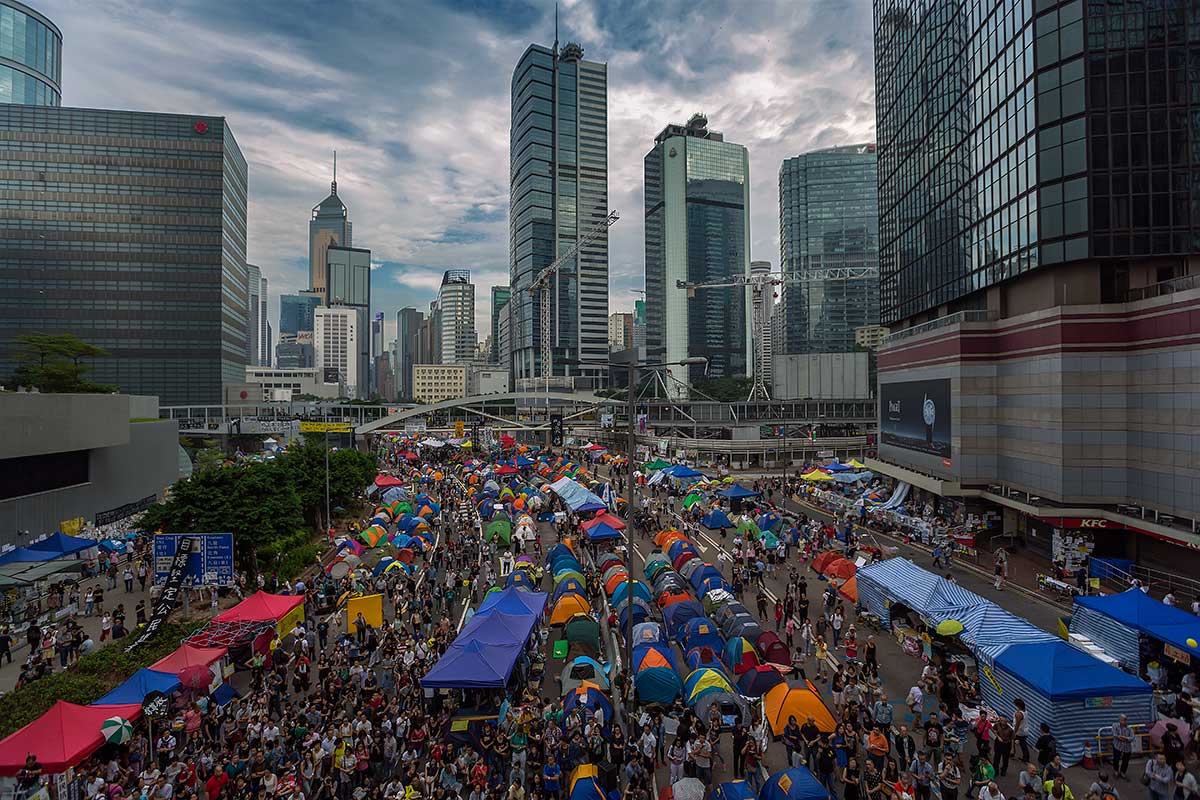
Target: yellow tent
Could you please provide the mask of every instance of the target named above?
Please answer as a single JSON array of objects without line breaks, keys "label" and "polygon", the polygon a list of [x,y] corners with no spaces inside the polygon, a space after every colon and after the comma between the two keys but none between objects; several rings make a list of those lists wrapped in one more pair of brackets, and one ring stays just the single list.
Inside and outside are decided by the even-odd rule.
[{"label": "yellow tent", "polygon": [[569,593],[563,595],[554,606],[551,612],[550,625],[557,625],[566,623],[574,614],[589,614],[591,609],[586,599],[577,594]]},{"label": "yellow tent", "polygon": [[836,727],[836,721],[810,682],[806,688],[791,687],[786,682],[775,686],[763,696],[763,711],[775,736],[781,735],[790,717],[794,716],[800,725],[805,724],[808,716],[812,716],[819,731],[826,733],[833,732]]},{"label": "yellow tent", "polygon": [[815,469],[801,476],[805,481],[821,482],[834,480],[830,475]]},{"label": "yellow tent", "polygon": [[866,465],[861,463],[856,459],[852,459],[844,464],[848,466],[860,469],[866,468]]}]

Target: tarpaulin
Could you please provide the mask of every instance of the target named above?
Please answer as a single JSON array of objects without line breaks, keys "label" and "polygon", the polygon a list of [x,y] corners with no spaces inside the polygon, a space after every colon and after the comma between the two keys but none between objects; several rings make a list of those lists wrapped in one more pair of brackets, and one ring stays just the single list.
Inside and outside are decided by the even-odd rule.
[{"label": "tarpaulin", "polygon": [[57,774],[81,763],[105,742],[99,728],[105,719],[116,716],[133,721],[141,716],[141,704],[94,706],[83,706],[59,700],[42,716],[0,741],[0,776],[15,777],[25,763],[27,755],[35,754],[47,774]]}]

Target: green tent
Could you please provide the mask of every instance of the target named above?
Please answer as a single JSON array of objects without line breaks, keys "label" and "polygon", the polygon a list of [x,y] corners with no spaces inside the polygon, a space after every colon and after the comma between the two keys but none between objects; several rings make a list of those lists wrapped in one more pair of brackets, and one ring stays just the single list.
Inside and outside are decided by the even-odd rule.
[{"label": "green tent", "polygon": [[501,543],[506,545],[510,543],[511,539],[512,529],[511,521],[506,517],[499,517],[490,521],[485,528],[484,535],[486,541],[492,541],[498,539]]},{"label": "green tent", "polygon": [[396,517],[403,513],[413,513],[413,508],[411,504],[405,501],[397,501],[393,507],[393,511]]},{"label": "green tent", "polygon": [[655,459],[655,460],[642,465],[642,470],[647,473],[654,472],[664,469],[672,465],[668,462],[666,462],[660,459]]},{"label": "green tent", "polygon": [[683,506],[685,509],[689,509],[697,503],[703,502],[705,498],[701,493],[693,492],[686,496],[683,502]]},{"label": "green tent", "polygon": [[568,569],[556,574],[553,578],[553,584],[556,588],[564,579],[573,578],[580,582],[580,584],[586,586],[586,579],[581,573],[573,569]]},{"label": "green tent", "polygon": [[759,535],[760,529],[752,520],[744,519],[739,522],[736,529],[738,533],[748,537],[753,537]]},{"label": "green tent", "polygon": [[600,629],[599,622],[589,615],[580,613],[573,616],[566,622],[563,631],[564,638],[570,643],[581,643],[589,645],[595,651],[599,651],[600,639]]},{"label": "green tent", "polygon": [[761,532],[761,538],[760,540],[763,546],[769,549],[773,549],[779,545],[779,537],[770,530]]}]

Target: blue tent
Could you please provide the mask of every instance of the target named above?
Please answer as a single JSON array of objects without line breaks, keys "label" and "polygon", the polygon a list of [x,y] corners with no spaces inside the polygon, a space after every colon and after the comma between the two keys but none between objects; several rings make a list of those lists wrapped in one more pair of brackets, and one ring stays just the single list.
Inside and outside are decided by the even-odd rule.
[{"label": "blue tent", "polygon": [[718,496],[731,499],[741,499],[761,496],[760,493],[747,489],[739,484],[733,484],[733,485],[718,492]]},{"label": "blue tent", "polygon": [[586,530],[586,534],[589,540],[595,541],[621,538],[622,533],[604,522],[599,522]]},{"label": "blue tent", "polygon": [[710,647],[715,654],[724,650],[724,641],[715,622],[706,617],[697,617],[687,621],[683,627],[682,636],[685,651],[690,651],[694,648],[704,646]]},{"label": "blue tent", "polygon": [[704,608],[698,601],[687,600],[674,603],[663,609],[663,616],[668,635],[673,640],[679,640],[687,623],[691,620],[704,617]]},{"label": "blue tent", "polygon": [[699,597],[704,595],[701,589],[707,580],[711,580],[715,583],[710,584],[711,588],[726,588],[727,585],[719,569],[712,565],[706,564],[692,572],[689,582]]},{"label": "blue tent", "polygon": [[35,562],[39,562],[50,561],[60,557],[61,553],[54,552],[47,550],[40,550],[24,547],[18,547],[0,555],[0,564]]},{"label": "blue tent", "polygon": [[756,800],[757,796],[755,793],[744,780],[737,780],[719,784],[715,789],[712,795],[712,800]]},{"label": "blue tent", "polygon": [[1200,648],[1189,645],[1187,640],[1200,641],[1200,618],[1180,609],[1171,607],[1151,597],[1139,589],[1131,589],[1115,595],[1076,597],[1070,627],[1071,631],[1085,635],[1130,669],[1139,670],[1139,633],[1156,640],[1167,643],[1191,655],[1193,660],[1200,658]]},{"label": "blue tent", "polygon": [[137,671],[124,682],[93,703],[93,705],[112,705],[141,704],[146,696],[154,690],[169,694],[180,688],[181,683],[176,674],[144,668]]},{"label": "blue tent", "polygon": [[677,464],[663,470],[663,473],[671,477],[683,479],[687,478],[703,476],[703,473],[681,464]]},{"label": "blue tent", "polygon": [[709,530],[717,530],[723,528],[730,528],[735,527],[725,512],[718,508],[713,508],[702,518],[702,525]]},{"label": "blue tent", "polygon": [[425,688],[502,688],[507,684],[512,671],[524,648],[524,644],[491,645],[476,641],[470,641],[460,644],[457,639],[419,683]]},{"label": "blue tent", "polygon": [[571,785],[568,800],[605,800],[606,796],[596,777],[581,777]]},{"label": "blue tent", "polygon": [[1109,665],[1081,650],[1060,640],[1046,642],[1010,645],[995,657],[995,666],[1019,676],[1027,683],[1050,699],[1079,698],[1128,694],[1147,695],[1151,693],[1150,686],[1138,678]]},{"label": "blue tent", "polygon": [[607,509],[607,504],[597,496],[572,479],[565,476],[548,485],[550,489],[563,499],[571,511],[577,513],[585,511]]},{"label": "blue tent", "polygon": [[772,511],[769,511],[760,515],[756,520],[756,524],[761,531],[773,530],[782,521],[778,514]]},{"label": "blue tent", "polygon": [[634,675],[634,684],[638,700],[644,703],[671,703],[682,694],[682,684],[676,671],[663,667],[651,667],[642,670]]},{"label": "blue tent", "polygon": [[514,589],[507,589],[499,592],[494,592],[486,596],[476,611],[477,616],[494,610],[507,614],[519,614],[523,611],[540,615],[544,609],[547,597],[545,593],[528,592]]},{"label": "blue tent", "polygon": [[50,536],[29,545],[30,550],[44,550],[58,555],[71,555],[98,546],[98,541],[81,537],[70,536],[60,532],[56,532]]},{"label": "blue tent", "polygon": [[841,463],[836,460],[826,465],[822,469],[831,472],[845,472],[854,470],[855,468]]},{"label": "blue tent", "polygon": [[796,767],[783,770],[772,775],[765,781],[759,792],[759,800],[829,800],[831,794],[806,767]]}]

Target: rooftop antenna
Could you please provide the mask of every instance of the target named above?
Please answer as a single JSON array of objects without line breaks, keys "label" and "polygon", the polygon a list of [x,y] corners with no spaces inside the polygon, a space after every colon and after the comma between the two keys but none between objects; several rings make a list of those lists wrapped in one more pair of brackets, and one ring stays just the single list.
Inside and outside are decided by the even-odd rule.
[{"label": "rooftop antenna", "polygon": [[555,7],[555,27],[554,52],[557,56],[559,40],[559,13],[558,2],[556,0]]},{"label": "rooftop antenna", "polygon": [[333,175],[331,183],[331,194],[336,196],[337,192],[336,173],[336,149],[333,152]]}]

